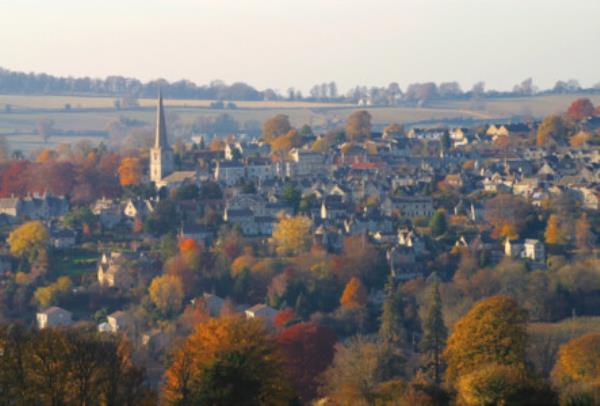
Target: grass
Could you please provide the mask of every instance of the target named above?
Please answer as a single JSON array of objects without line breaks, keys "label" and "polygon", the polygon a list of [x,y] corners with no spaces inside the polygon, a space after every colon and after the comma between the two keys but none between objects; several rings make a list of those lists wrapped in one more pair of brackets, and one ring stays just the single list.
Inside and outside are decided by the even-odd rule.
[{"label": "grass", "polygon": [[[109,123],[123,116],[143,121],[152,126],[155,119],[155,99],[140,99],[141,109],[118,111],[113,109],[115,97],[0,95],[0,134],[15,134],[8,137],[11,148],[29,151],[47,146],[35,133],[36,122],[43,119],[52,119],[57,130],[104,131]],[[365,107],[373,115],[373,124],[381,126],[394,122],[408,124],[428,123],[433,124],[446,120],[495,120],[506,119],[516,115],[531,115],[539,117],[556,112],[565,111],[569,104],[580,95],[552,95],[518,98],[489,99],[476,105],[471,101],[436,101],[423,108],[407,107]],[[228,113],[243,126],[245,122],[256,121],[260,123],[279,113],[288,115],[293,125],[300,126],[306,123],[315,127],[343,125],[348,115],[362,107],[340,104],[278,101],[236,102],[238,110],[217,110],[208,108],[210,100],[165,100],[168,115],[175,115],[184,123],[191,123],[201,117],[213,117],[224,112]],[[50,146],[66,142],[73,144],[83,138],[97,144],[104,138],[83,136],[79,137],[52,137],[49,142]],[[587,96],[596,104],[600,104],[600,95]],[[9,103],[13,108],[12,112],[5,112],[1,107]],[[63,109],[67,103],[77,110],[68,112]]]},{"label": "grass", "polygon": [[53,253],[52,269],[54,275],[57,277],[63,276],[76,277],[80,277],[96,270],[95,266],[99,258],[99,254],[97,251],[78,248],[72,249],[58,250]]}]

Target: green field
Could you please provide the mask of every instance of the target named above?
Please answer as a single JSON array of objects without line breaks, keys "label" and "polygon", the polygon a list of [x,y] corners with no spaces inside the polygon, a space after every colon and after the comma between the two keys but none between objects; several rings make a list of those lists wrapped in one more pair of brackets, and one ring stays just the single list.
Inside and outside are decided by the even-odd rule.
[{"label": "green field", "polygon": [[[485,120],[489,121],[505,119],[515,116],[528,116],[541,117],[548,114],[565,110],[578,95],[551,95],[517,98],[487,99],[481,102],[463,101],[437,101],[425,107],[361,107],[344,104],[276,101],[252,102],[236,102],[238,110],[217,110],[209,108],[210,100],[166,100],[167,115],[175,115],[184,123],[191,123],[201,117],[210,117],[226,112],[231,115],[243,126],[245,122],[256,121],[261,122],[279,113],[288,114],[293,125],[299,126],[306,123],[317,127],[341,125],[349,114],[358,109],[367,109],[372,114],[374,124],[379,127],[392,122],[408,124],[432,124],[452,120]],[[152,126],[155,113],[154,109],[155,99],[141,99],[139,109],[117,111],[114,107],[115,97],[67,96],[40,96],[0,95],[0,134],[6,135],[12,149],[29,151],[60,143],[75,143],[85,138],[94,143],[100,142],[103,138],[91,136],[52,136],[47,144],[35,134],[36,122],[51,118],[56,129],[66,131],[105,131],[108,124],[122,116],[143,121]],[[600,95],[590,97],[595,104],[600,104]],[[64,110],[67,104],[71,106],[71,111]],[[9,104],[10,110],[4,109]]]}]

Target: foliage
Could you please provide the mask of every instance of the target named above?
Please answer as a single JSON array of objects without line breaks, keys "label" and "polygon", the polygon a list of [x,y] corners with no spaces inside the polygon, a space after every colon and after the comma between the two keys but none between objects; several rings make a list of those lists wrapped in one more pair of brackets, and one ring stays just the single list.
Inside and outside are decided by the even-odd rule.
[{"label": "foliage", "polygon": [[194,404],[284,404],[291,399],[291,391],[287,383],[283,378],[283,365],[276,343],[269,335],[261,320],[244,318],[239,316],[229,316],[216,319],[211,319],[199,325],[196,329],[174,353],[172,362],[166,372],[163,393],[165,404],[189,405]]},{"label": "foliage", "polygon": [[310,232],[312,224],[311,220],[308,218],[300,215],[287,218],[282,217],[275,227],[272,234],[278,254],[283,255],[296,255],[308,251],[312,240]]},{"label": "foliage", "polygon": [[47,229],[41,221],[31,221],[20,226],[13,230],[8,236],[7,241],[10,247],[10,251],[13,256],[26,257],[31,261],[37,258],[40,254],[45,253],[49,237],[49,234]]},{"label": "foliage", "polygon": [[355,309],[360,308],[365,306],[367,302],[367,293],[366,289],[360,280],[356,277],[352,277],[346,286],[340,299],[340,303],[342,307],[349,309]]},{"label": "foliage", "polygon": [[538,129],[537,138],[537,145],[540,146],[555,144],[563,145],[566,144],[566,139],[570,129],[570,124],[562,117],[558,115],[549,115],[543,120]]},{"label": "foliage", "polygon": [[429,225],[432,231],[433,236],[438,237],[445,233],[447,228],[447,223],[445,211],[439,208],[433,215],[430,221]]},{"label": "foliage", "polygon": [[575,383],[590,383],[595,382],[600,383],[600,333],[589,333],[573,339],[560,347],[557,362],[552,372],[552,378],[555,383],[560,386]]},{"label": "foliage", "polygon": [[457,322],[448,340],[444,355],[448,365],[446,373],[447,380],[451,383],[455,383],[457,379],[476,370],[486,364],[494,363],[521,368],[525,368],[525,356],[527,337],[525,329],[526,314],[513,299],[505,296],[494,296],[479,302],[461,319]]},{"label": "foliage", "polygon": [[361,140],[366,138],[370,138],[371,134],[371,122],[372,116],[368,111],[364,110],[360,110],[353,113],[348,117],[346,125],[346,134],[349,140]]},{"label": "foliage", "polygon": [[16,325],[0,326],[0,365],[0,404],[11,404],[26,405],[33,404],[66,405],[76,404],[81,405],[100,404],[143,405],[152,403],[153,395],[146,386],[144,370],[135,365],[131,357],[131,349],[125,339],[109,336],[101,336],[92,331],[77,329],[64,330],[56,329],[45,329],[41,331],[27,330]]},{"label": "foliage", "polygon": [[119,177],[120,182],[121,186],[125,186],[136,185],[140,183],[142,174],[142,167],[139,158],[135,157],[124,157],[122,160],[118,169]]},{"label": "foliage", "polygon": [[279,114],[267,120],[263,124],[263,128],[262,135],[264,142],[271,142],[276,138],[283,135],[288,134],[292,128],[288,116],[283,114]]},{"label": "foliage", "polygon": [[559,225],[558,216],[553,214],[548,218],[547,227],[545,233],[545,240],[547,244],[553,245],[560,244],[564,243],[564,238],[561,232]]},{"label": "foliage", "polygon": [[163,275],[155,278],[152,281],[149,288],[149,294],[150,298],[155,305],[163,314],[168,315],[178,312],[181,307],[184,296],[183,286],[180,278],[172,275]]},{"label": "foliage", "polygon": [[572,102],[567,111],[568,117],[576,121],[580,121],[593,115],[595,110],[594,106],[589,98],[579,98]]},{"label": "foliage", "polygon": [[372,405],[377,397],[377,391],[378,385],[394,376],[394,372],[385,367],[389,365],[390,353],[388,346],[380,341],[360,336],[355,336],[342,343],[338,343],[335,348],[335,356],[332,364],[324,374],[324,382],[320,391],[336,404],[347,405]]},{"label": "foliage", "polygon": [[72,283],[70,278],[66,276],[62,276],[57,279],[57,281],[45,287],[41,287],[36,290],[34,294],[35,301],[40,305],[40,307],[44,308],[57,303],[60,298],[66,295],[71,292]]},{"label": "foliage", "polygon": [[423,354],[425,370],[430,374],[436,384],[440,384],[441,378],[442,361],[441,355],[446,342],[448,332],[443,320],[442,307],[442,303],[438,284],[434,283],[430,288],[429,297],[429,311],[423,323],[423,335],[420,343],[420,347]]},{"label": "foliage", "polygon": [[335,332],[327,327],[310,322],[306,322],[293,325],[282,331],[276,339],[283,353],[285,370],[302,402],[306,402],[315,397],[319,380],[319,375],[330,365],[334,355],[334,345],[337,341]]},{"label": "foliage", "polygon": [[537,388],[536,385],[523,369],[513,365],[495,364],[486,364],[460,378],[457,385],[459,404],[467,406],[496,405],[513,405],[550,404],[554,403],[553,395],[543,388]]}]

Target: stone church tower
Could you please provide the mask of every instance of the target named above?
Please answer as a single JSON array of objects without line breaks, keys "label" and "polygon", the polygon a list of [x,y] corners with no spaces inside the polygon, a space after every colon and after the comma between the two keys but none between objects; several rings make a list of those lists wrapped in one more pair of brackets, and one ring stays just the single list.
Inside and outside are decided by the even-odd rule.
[{"label": "stone church tower", "polygon": [[166,125],[164,115],[162,94],[160,92],[157,109],[157,115],[155,141],[153,148],[150,151],[150,180],[156,183],[173,172],[173,154],[167,139]]}]

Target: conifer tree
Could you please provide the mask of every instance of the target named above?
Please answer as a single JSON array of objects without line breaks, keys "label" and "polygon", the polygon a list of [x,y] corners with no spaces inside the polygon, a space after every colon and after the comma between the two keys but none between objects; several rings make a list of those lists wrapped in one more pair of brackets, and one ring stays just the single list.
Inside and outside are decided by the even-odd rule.
[{"label": "conifer tree", "polygon": [[443,320],[441,299],[439,291],[439,284],[436,282],[432,285],[429,299],[430,303],[429,311],[423,323],[423,337],[420,344],[426,360],[425,369],[432,375],[435,383],[441,383],[441,372],[442,366],[441,355],[445,346],[448,332]]},{"label": "conifer tree", "polygon": [[385,292],[386,295],[383,304],[380,322],[379,335],[383,341],[397,348],[401,347],[405,343],[406,333],[404,328],[403,305],[402,296],[399,288],[396,284],[391,274],[386,285]]}]

